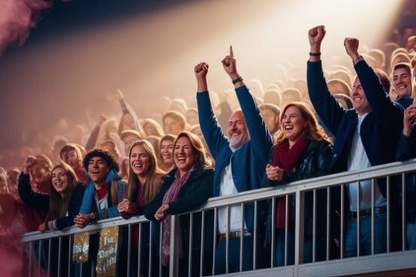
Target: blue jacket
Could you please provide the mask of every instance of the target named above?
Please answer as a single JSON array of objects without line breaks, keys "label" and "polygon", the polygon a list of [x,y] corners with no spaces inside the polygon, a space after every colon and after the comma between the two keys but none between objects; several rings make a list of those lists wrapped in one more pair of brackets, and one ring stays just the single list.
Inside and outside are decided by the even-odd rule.
[{"label": "blue jacket", "polygon": [[[261,117],[260,112],[252,96],[245,85],[235,90],[243,113],[250,136],[250,140],[245,143],[238,149],[232,153],[228,139],[222,131],[220,126],[215,117],[208,92],[197,92],[197,101],[199,118],[201,129],[211,153],[215,161],[214,182],[214,187],[213,196],[220,196],[220,186],[221,178],[224,168],[231,163],[232,167],[231,169],[235,185],[238,192],[260,188],[268,158],[269,152],[272,146],[272,138],[265,125]],[[249,231],[252,232],[254,228],[254,206],[252,202],[246,206],[245,220]]]},{"label": "blue jacket", "polygon": [[[117,173],[113,169],[108,175],[106,181],[109,187],[108,190],[108,207],[104,213],[100,211],[99,204],[95,191],[95,187],[93,182],[89,183],[85,191],[81,206],[79,213],[88,214],[93,212],[97,212],[97,219],[110,218],[120,216],[115,203],[121,202],[124,196],[124,189],[126,184],[124,180],[119,180]],[[116,199],[111,199],[111,187],[115,185],[117,193]]]}]

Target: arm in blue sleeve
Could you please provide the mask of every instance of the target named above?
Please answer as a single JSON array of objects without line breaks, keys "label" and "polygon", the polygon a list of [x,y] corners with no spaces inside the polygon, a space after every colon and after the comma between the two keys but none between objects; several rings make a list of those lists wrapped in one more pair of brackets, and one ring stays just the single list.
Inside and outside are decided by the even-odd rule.
[{"label": "arm in blue sleeve", "polygon": [[87,187],[84,193],[79,213],[83,214],[87,214],[92,212],[92,208],[94,193],[95,188],[94,187],[93,183],[90,183]]}]

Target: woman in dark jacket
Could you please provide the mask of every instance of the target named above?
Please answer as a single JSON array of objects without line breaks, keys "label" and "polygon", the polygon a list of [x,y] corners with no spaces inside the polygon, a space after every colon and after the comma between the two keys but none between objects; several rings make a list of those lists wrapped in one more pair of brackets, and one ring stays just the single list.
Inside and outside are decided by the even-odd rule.
[{"label": "woman in dark jacket", "polygon": [[[31,206],[47,210],[49,210],[44,222],[39,225],[38,229],[41,233],[50,230],[60,230],[74,225],[74,217],[78,214],[81,204],[86,186],[85,184],[79,184],[75,173],[71,167],[64,162],[53,167],[51,171],[50,195],[46,194],[34,192],[30,187],[19,183],[19,193],[26,199],[26,203],[30,203]],[[58,238],[51,239],[50,268],[52,272],[52,277],[55,274],[61,276],[68,276],[68,265],[71,264],[68,256],[70,244],[69,237],[65,236],[59,244]],[[71,272],[75,275],[75,267],[73,267]],[[61,254],[60,260],[57,259],[59,251]],[[59,265],[60,263],[61,272],[58,274]],[[46,240],[46,244],[44,249],[48,248]]]},{"label": "woman in dark jacket", "polygon": [[[280,116],[280,131],[271,152],[270,160],[266,168],[266,176],[263,186],[277,186],[304,179],[325,175],[329,173],[329,167],[332,156],[332,143],[322,127],[318,123],[316,118],[312,111],[303,103],[295,102],[285,106]],[[294,260],[294,197],[290,195],[288,206],[290,211],[286,211],[286,197],[277,198],[275,209],[275,226],[276,231],[275,262],[277,266],[285,266],[285,253],[287,257],[287,264],[293,264]],[[326,191],[318,190],[316,199],[317,207],[316,230],[313,230],[313,191],[305,193],[304,230],[304,262],[312,262],[312,235],[316,235],[316,257],[317,261],[325,250],[325,223],[326,207],[325,195]],[[271,231],[271,210],[270,208],[267,231]],[[271,237],[266,235],[266,242]],[[288,236],[286,239],[286,229],[288,229]],[[287,240],[287,250],[284,244]]]},{"label": "woman in dark jacket", "polygon": [[[184,131],[180,133],[174,143],[174,147],[173,154],[175,163],[175,167],[168,175],[163,184],[161,189],[155,198],[145,209],[145,215],[148,219],[162,221],[161,256],[161,260],[163,267],[163,275],[167,274],[169,261],[171,222],[171,215],[179,214],[191,211],[200,207],[205,204],[212,195],[213,191],[213,170],[208,167],[205,150],[201,141],[197,136],[189,132]],[[192,214],[192,226],[190,226],[190,214],[186,214],[179,217],[180,224],[177,235],[180,239],[179,248],[179,276],[188,276],[188,268],[191,267],[191,276],[199,276],[200,269],[202,224],[202,217],[201,213]],[[207,229],[204,232],[203,275],[209,274],[212,267],[213,216],[212,211],[204,213],[204,225]],[[190,242],[192,238],[192,252],[188,253]],[[191,265],[188,265],[189,256],[191,256]]]}]

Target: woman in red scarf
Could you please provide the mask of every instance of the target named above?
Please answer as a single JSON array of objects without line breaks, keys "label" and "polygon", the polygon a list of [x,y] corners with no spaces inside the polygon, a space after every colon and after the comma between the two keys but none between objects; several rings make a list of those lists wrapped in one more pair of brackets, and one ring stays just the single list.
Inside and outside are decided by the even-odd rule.
[{"label": "woman in red scarf", "polygon": [[[322,127],[319,124],[314,114],[305,104],[298,102],[294,102],[285,106],[280,116],[280,131],[276,137],[276,140],[271,152],[270,161],[266,168],[266,175],[265,186],[276,186],[285,184],[299,180],[325,175],[329,173],[329,167],[332,156],[332,143]],[[294,258],[294,196],[289,196],[288,198],[284,197],[277,198],[275,209],[275,232],[276,230],[275,260],[276,266],[280,266],[293,264]],[[305,229],[304,246],[304,262],[308,262],[312,261],[312,234],[316,234],[316,260],[320,259],[321,239],[327,237],[319,230],[313,233],[312,226],[313,219],[312,215],[313,195],[312,191],[305,194],[305,221],[304,225]],[[314,200],[318,205],[317,208],[317,219],[325,219],[325,206],[321,209],[318,204],[327,204],[324,201],[316,200],[324,196],[325,191],[317,191],[317,199]],[[325,220],[323,224],[315,225],[325,229]],[[271,216],[269,216],[268,225],[270,231],[271,221]],[[323,244],[323,251],[325,251],[325,244]],[[290,208],[286,212],[286,207]],[[289,203],[285,202],[287,198]],[[322,210],[324,214],[320,214]]]}]

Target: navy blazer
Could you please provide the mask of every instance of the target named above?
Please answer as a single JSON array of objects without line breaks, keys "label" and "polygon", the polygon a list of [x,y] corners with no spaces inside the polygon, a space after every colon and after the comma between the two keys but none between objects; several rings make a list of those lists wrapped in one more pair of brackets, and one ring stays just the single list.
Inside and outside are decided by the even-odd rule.
[{"label": "navy blazer", "polygon": [[[361,125],[360,134],[363,145],[370,162],[372,166],[394,162],[396,159],[396,151],[403,125],[403,108],[397,103],[390,100],[374,70],[363,59],[354,66],[358,77],[360,80],[367,99],[372,109],[366,116]],[[328,89],[322,68],[322,62],[307,62],[307,81],[310,99],[316,111],[331,133],[335,134],[334,151],[331,167],[331,172],[339,172],[346,171],[349,153],[350,153],[352,140],[358,124],[358,117],[355,110],[344,110],[330,93]],[[382,195],[386,196],[385,186],[379,183]]]}]

